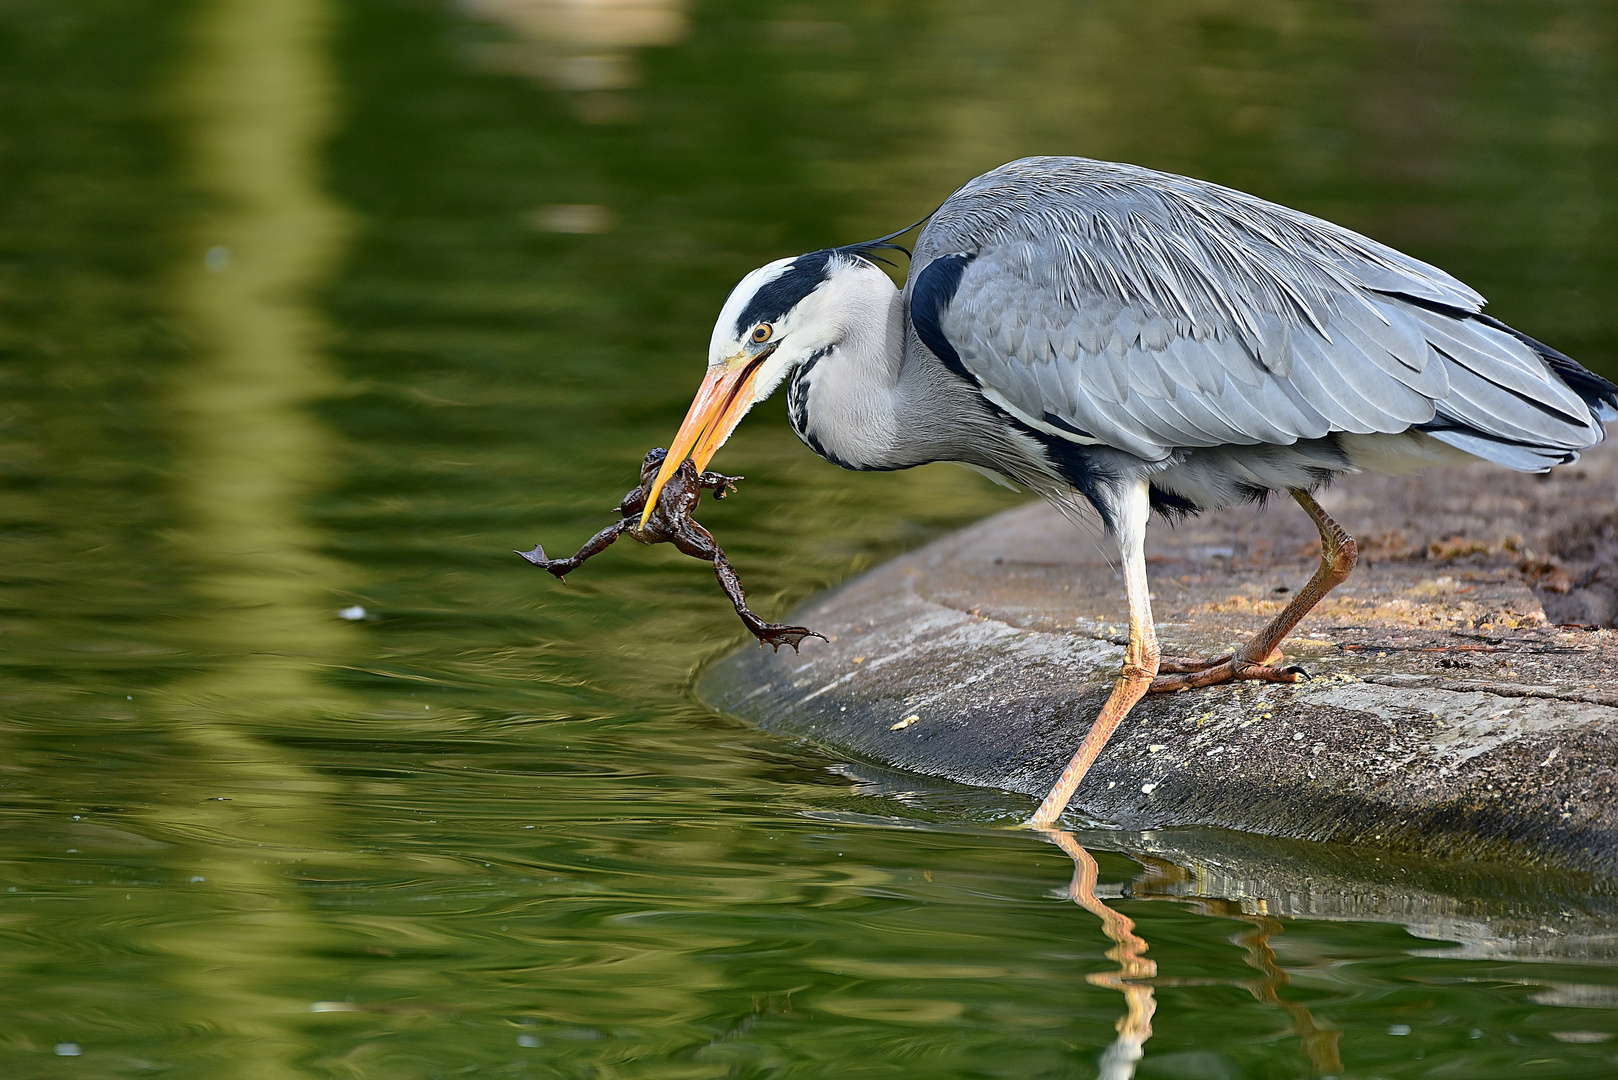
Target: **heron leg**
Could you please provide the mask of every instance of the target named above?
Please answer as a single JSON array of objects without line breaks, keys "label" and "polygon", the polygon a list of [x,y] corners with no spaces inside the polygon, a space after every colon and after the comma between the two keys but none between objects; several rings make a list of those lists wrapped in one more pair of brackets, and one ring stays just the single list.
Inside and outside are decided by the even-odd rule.
[{"label": "heron leg", "polygon": [[1129,610],[1129,635],[1122,670],[1111,693],[1077,751],[1031,819],[1033,828],[1050,829],[1065,809],[1075,791],[1118,725],[1147,691],[1157,673],[1160,655],[1151,612],[1144,551],[1145,530],[1149,511],[1148,485],[1144,480],[1132,486],[1120,501],[1114,533],[1120,550]]},{"label": "heron leg", "polygon": [[1276,668],[1272,665],[1280,658],[1279,645],[1309,611],[1317,605],[1331,590],[1348,578],[1357,563],[1357,542],[1306,492],[1294,489],[1291,494],[1316,525],[1321,539],[1321,562],[1307,584],[1263,630],[1233,654],[1210,661],[1203,667],[1176,666],[1173,673],[1156,677],[1149,688],[1152,693],[1170,692],[1239,680],[1255,680],[1277,682],[1298,682],[1302,677],[1301,670]]}]

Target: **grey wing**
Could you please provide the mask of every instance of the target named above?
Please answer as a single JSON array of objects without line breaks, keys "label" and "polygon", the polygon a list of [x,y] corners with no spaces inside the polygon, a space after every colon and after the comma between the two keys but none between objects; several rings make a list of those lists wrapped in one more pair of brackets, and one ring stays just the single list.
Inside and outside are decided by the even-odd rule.
[{"label": "grey wing", "polygon": [[1588,402],[1552,370],[1534,344],[1478,315],[1484,298],[1444,272],[1330,223],[1215,185],[1133,167],[1071,158],[1017,161],[973,181],[943,204],[918,241],[906,294],[918,336],[940,359],[977,384],[987,399],[1029,426],[1073,441],[1103,443],[1156,462],[1180,447],[1293,442],[1334,433],[1399,433],[1416,426],[1464,450],[1519,468],[1543,468],[1601,440],[1603,431]]}]

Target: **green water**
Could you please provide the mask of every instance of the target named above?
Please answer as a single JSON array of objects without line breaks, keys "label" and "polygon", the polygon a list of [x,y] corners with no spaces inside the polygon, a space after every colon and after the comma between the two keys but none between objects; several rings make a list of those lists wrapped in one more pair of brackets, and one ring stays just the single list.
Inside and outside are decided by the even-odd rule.
[{"label": "green water", "polygon": [[[1030,802],[884,774],[747,729],[695,700],[696,674],[744,638],[706,570],[663,549],[616,550],[561,586],[509,554],[539,541],[563,551],[603,524],[646,447],[667,442],[700,375],[713,314],[736,277],[767,259],[895,229],[981,170],[1025,153],[1085,153],[1202,175],[1318,212],[1445,265],[1492,297],[1495,313],[1612,375],[1618,361],[1618,9],[1604,0],[1478,3],[991,2],[647,3],[572,25],[545,4],[397,0],[2,0],[0,30],[0,1072],[4,1077],[972,1077],[1091,1076],[1133,1038],[1141,1077],[1592,1077],[1618,1074],[1618,933],[1609,886],[1502,868],[1378,864],[1375,854],[1250,844],[1238,837],[1087,834],[1101,888],[1070,902],[1071,855],[1012,826]],[[774,402],[749,419],[716,464],[749,476],[738,498],[704,511],[767,616],[1013,498],[947,466],[883,476],[840,473],[797,445]]]}]

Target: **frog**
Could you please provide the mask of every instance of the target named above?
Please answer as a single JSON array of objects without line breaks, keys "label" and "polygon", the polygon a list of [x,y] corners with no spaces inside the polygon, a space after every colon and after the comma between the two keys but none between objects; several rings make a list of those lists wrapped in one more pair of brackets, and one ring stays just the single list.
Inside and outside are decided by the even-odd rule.
[{"label": "frog", "polygon": [[649,491],[667,456],[666,448],[653,448],[642,461],[639,485],[627,493],[614,510],[622,519],[596,533],[571,557],[550,559],[539,544],[531,551],[516,551],[524,560],[561,580],[625,535],[646,545],[668,543],[687,556],[711,563],[720,585],[748,630],[758,639],[760,649],[767,642],[777,653],[783,644],[798,652],[804,639],[826,637],[804,626],[766,622],[746,606],[744,589],[732,564],[711,533],[692,516],[706,490],[717,500],[730,496],[744,477],[698,470],[689,458],[684,460],[666,483],[652,512],[641,522]]}]

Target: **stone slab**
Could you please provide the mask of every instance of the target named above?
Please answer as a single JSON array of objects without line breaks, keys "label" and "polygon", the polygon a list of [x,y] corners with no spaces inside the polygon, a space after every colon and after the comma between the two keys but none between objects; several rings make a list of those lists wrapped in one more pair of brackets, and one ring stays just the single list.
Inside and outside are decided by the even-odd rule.
[{"label": "stone slab", "polygon": [[[1545,480],[1480,466],[1433,470],[1413,478],[1349,478],[1322,496],[1323,506],[1364,540],[1361,568],[1289,639],[1287,657],[1312,675],[1296,686],[1245,684],[1148,697],[1122,725],[1074,799],[1071,815],[1131,831],[1206,825],[1278,837],[1340,842],[1443,858],[1511,860],[1618,875],[1618,644],[1606,589],[1618,580],[1618,456],[1605,450]],[[1103,539],[1074,529],[1044,505],[1029,505],[953,534],[813,600],[790,616],[832,639],[806,642],[801,655],[745,649],[714,666],[699,686],[706,701],[769,730],[812,739],[869,762],[1039,797],[1047,790],[1106,696],[1121,660],[1125,618],[1122,584]],[[1166,653],[1218,653],[1255,631],[1309,575],[1319,548],[1311,525],[1289,500],[1262,511],[1245,508],[1151,529],[1148,548],[1154,607]]]}]

